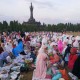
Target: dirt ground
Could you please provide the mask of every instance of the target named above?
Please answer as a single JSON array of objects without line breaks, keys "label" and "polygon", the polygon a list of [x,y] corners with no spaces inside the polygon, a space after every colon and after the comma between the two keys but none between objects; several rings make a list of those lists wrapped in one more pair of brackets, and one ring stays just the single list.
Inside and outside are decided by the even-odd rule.
[{"label": "dirt ground", "polygon": [[[32,80],[33,72],[34,71],[30,71],[26,73],[22,73],[23,77],[19,80]],[[73,80],[70,78],[69,76],[69,80]],[[67,67],[66,69],[68,71],[69,71]]]},{"label": "dirt ground", "polygon": [[67,34],[76,36],[80,36],[80,32],[66,32]]},{"label": "dirt ground", "polygon": [[32,80],[33,71],[30,71],[26,73],[22,73],[23,77],[19,80]]}]

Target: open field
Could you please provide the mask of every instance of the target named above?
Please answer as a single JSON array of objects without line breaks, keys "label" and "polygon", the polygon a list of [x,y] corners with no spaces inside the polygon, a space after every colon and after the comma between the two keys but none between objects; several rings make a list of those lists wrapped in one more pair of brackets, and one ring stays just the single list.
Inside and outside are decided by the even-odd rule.
[{"label": "open field", "polygon": [[[23,78],[19,79],[22,80],[32,80],[33,71],[31,71],[29,72],[21,74],[23,75]],[[67,34],[77,36],[77,35],[80,36],[80,32],[67,32]],[[71,79],[70,78],[70,80],[71,80]]]},{"label": "open field", "polygon": [[77,35],[80,36],[80,32],[67,32],[67,34],[77,36]]},{"label": "open field", "polygon": [[[34,71],[30,71],[26,73],[22,73],[23,76],[24,77],[19,80],[32,80],[33,72]],[[67,71],[69,71],[67,67],[66,70]],[[73,80],[70,78],[69,76],[69,80]]]}]

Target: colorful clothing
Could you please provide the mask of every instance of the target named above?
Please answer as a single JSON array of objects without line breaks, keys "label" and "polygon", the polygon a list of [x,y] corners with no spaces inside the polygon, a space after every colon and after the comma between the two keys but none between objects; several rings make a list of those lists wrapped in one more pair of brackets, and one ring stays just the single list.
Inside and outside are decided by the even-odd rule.
[{"label": "colorful clothing", "polygon": [[78,55],[76,54],[70,54],[69,59],[68,65],[69,69],[71,69],[72,70],[75,62],[78,57]]},{"label": "colorful clothing", "polygon": [[47,68],[46,63],[47,54],[43,53],[39,53],[37,57],[36,65],[36,69],[34,73],[34,77],[38,78],[45,79],[46,75]]}]

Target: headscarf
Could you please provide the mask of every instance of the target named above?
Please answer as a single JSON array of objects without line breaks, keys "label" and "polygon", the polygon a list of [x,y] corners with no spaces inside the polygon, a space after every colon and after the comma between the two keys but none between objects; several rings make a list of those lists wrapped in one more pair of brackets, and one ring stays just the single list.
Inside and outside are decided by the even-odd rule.
[{"label": "headscarf", "polygon": [[44,53],[44,49],[47,48],[48,48],[48,46],[43,44],[39,50],[38,53]]},{"label": "headscarf", "polygon": [[61,54],[63,50],[63,44],[61,40],[59,40],[58,43],[58,49]]},{"label": "headscarf", "polygon": [[74,47],[78,48],[79,46],[79,44],[77,40],[73,43],[73,47]]},{"label": "headscarf", "polygon": [[77,49],[75,48],[71,48],[71,51],[75,53],[76,54],[77,53]]}]

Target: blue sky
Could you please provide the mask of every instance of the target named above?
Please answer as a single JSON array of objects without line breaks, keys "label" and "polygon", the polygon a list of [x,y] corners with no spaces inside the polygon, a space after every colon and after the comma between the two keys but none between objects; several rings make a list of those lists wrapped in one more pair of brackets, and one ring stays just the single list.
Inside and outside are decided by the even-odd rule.
[{"label": "blue sky", "polygon": [[11,20],[17,20],[22,23],[23,21],[27,21],[28,20],[30,16],[30,12],[29,7],[30,7],[30,3],[33,2],[34,10],[34,17],[36,20],[41,22],[41,23],[45,22],[43,23],[50,24],[63,23],[70,22],[75,23],[79,23],[80,21],[80,0],[0,0],[0,21],[6,20],[8,22]]}]

